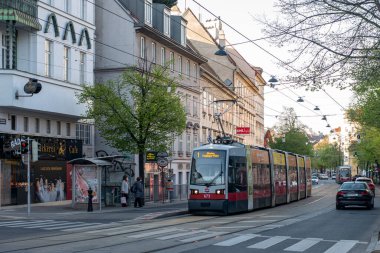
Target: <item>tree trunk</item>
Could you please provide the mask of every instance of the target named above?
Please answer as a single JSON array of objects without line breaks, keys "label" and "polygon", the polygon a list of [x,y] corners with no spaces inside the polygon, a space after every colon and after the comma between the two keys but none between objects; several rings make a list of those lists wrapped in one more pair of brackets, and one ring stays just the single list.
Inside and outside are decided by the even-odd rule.
[{"label": "tree trunk", "polygon": [[139,154],[139,177],[140,177],[143,184],[145,183],[144,176],[145,176],[144,173],[145,172],[144,169],[145,165],[144,160],[144,151],[142,150],[140,150],[138,156]]}]

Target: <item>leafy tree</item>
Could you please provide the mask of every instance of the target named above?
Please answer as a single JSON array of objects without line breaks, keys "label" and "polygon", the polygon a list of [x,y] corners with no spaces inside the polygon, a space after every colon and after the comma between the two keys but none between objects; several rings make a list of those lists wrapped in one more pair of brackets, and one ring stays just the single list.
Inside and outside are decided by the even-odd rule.
[{"label": "leafy tree", "polygon": [[285,112],[283,113],[279,123],[275,128],[278,133],[279,137],[275,137],[273,141],[271,139],[269,142],[269,146],[274,149],[278,149],[303,155],[312,155],[312,146],[309,141],[309,139],[305,131],[305,126],[298,120],[294,110],[294,108],[288,108],[284,107]]},{"label": "leafy tree", "polygon": [[326,143],[323,144],[318,146],[315,150],[315,155],[314,153],[317,163],[317,167],[320,169],[330,168],[334,168],[339,165],[342,165],[343,161],[343,152],[339,147],[337,144],[330,144],[326,142]]},{"label": "leafy tree", "polygon": [[[363,59],[373,62],[379,61],[380,57],[378,53],[380,46],[379,40],[380,32],[380,0],[349,0],[345,1],[337,0],[277,0],[275,6],[280,14],[275,20],[261,19],[265,26],[265,31],[272,42],[280,46],[288,45],[293,56],[286,64],[298,63],[299,72],[293,73],[296,81],[303,85],[307,85],[313,89],[320,88],[325,84],[329,84],[340,87],[346,87],[347,83],[343,82],[347,73],[361,65]],[[339,70],[342,75],[338,75]]]},{"label": "leafy tree", "polygon": [[360,133],[361,137],[360,142],[356,142],[352,143],[350,147],[350,151],[354,153],[359,163],[366,167],[370,164],[374,163],[376,159],[380,161],[380,129],[372,127],[361,128]]},{"label": "leafy tree", "polygon": [[87,108],[86,117],[95,120],[95,126],[99,130],[100,134],[107,142],[111,146],[121,151],[128,151],[132,153],[138,153],[139,157],[139,175],[144,179],[144,155],[147,150],[155,150],[160,151],[167,150],[173,141],[173,137],[182,133],[185,128],[186,117],[184,109],[176,93],[177,82],[169,76],[167,69],[157,65],[153,68],[149,68],[145,65],[139,68],[129,68],[121,75],[121,80],[117,81],[112,80],[92,86],[83,85],[83,92],[78,95],[79,102],[92,105]]}]

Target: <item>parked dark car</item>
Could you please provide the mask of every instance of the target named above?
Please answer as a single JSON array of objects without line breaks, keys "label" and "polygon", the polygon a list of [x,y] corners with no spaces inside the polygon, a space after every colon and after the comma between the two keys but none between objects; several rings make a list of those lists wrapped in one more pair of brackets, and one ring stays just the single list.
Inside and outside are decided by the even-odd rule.
[{"label": "parked dark car", "polygon": [[366,182],[344,182],[339,189],[336,195],[336,209],[340,209],[346,206],[353,206],[351,205],[360,206],[366,206],[368,210],[374,208],[374,195]]}]

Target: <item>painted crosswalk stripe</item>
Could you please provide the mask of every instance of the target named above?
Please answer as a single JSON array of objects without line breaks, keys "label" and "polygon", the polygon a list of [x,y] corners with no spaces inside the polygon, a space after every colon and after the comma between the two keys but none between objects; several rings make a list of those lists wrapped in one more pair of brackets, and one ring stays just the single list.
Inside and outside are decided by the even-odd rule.
[{"label": "painted crosswalk stripe", "polygon": [[301,241],[283,250],[288,251],[302,252],[306,250],[323,240],[324,239],[318,238],[306,238]]},{"label": "painted crosswalk stripe", "polygon": [[341,240],[335,244],[326,251],[323,253],[346,253],[354,247],[358,242],[359,241],[353,240]]},{"label": "painted crosswalk stripe", "polygon": [[248,246],[248,248],[265,249],[266,249],[281,242],[286,240],[290,238],[289,236],[275,236],[273,237],[258,243],[254,244],[250,246]]},{"label": "painted crosswalk stripe", "polygon": [[166,240],[180,237],[185,236],[192,235],[204,232],[206,231],[198,230],[200,231],[194,231],[179,233],[175,234],[162,237],[156,238],[154,239],[162,240]]},{"label": "painted crosswalk stripe", "polygon": [[253,234],[245,234],[247,235],[243,235],[229,239],[225,241],[224,241],[214,244],[216,246],[232,246],[242,242],[244,242],[253,238],[260,236],[261,235]]},{"label": "painted crosswalk stripe", "polygon": [[153,231],[129,236],[129,237],[136,238],[142,238],[151,236],[156,235],[172,232],[177,231],[179,231],[179,229],[175,228],[167,228],[169,229],[165,229]]},{"label": "painted crosswalk stripe", "polygon": [[[88,228],[89,227],[93,229],[105,228],[109,228],[111,226],[116,224],[110,223],[112,224],[105,224],[95,225],[89,224]],[[88,227],[77,227],[79,228],[75,228],[63,229],[62,231],[68,232],[72,232],[77,231],[84,230]]]},{"label": "painted crosswalk stripe", "polygon": [[34,225],[41,224],[49,224],[54,222],[56,221],[51,220],[53,221],[37,221],[33,222],[23,223],[11,224],[5,226],[7,227],[22,227]]},{"label": "painted crosswalk stripe", "polygon": [[1,222],[0,225],[1,226],[15,225],[20,224],[30,224],[44,222],[51,222],[54,220],[45,220],[31,221],[27,221],[23,220],[25,221],[19,221],[5,222]]},{"label": "painted crosswalk stripe", "polygon": [[180,240],[182,242],[192,242],[201,240],[210,238],[215,237],[219,235],[226,234],[224,233],[220,233],[214,232],[216,233],[211,233],[204,235],[202,235],[186,239]]},{"label": "painted crosswalk stripe", "polygon": [[74,225],[75,224],[83,224],[83,222],[75,222],[61,221],[57,221],[57,222],[46,224],[36,224],[28,226],[24,226],[24,228],[43,228],[56,226],[60,226],[72,224]]},{"label": "painted crosswalk stripe", "polygon": [[[84,223],[82,224],[74,224],[58,225],[57,227],[47,228],[43,228],[41,229],[48,230],[55,230],[69,228],[80,227],[89,226],[89,223]],[[99,223],[90,223],[96,225],[101,224]]]}]

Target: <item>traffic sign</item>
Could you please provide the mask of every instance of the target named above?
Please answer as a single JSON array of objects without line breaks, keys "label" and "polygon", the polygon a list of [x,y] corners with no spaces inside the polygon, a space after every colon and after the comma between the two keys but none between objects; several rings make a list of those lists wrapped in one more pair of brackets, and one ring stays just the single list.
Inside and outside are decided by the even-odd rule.
[{"label": "traffic sign", "polygon": [[157,163],[159,167],[166,167],[168,164],[168,159],[167,159],[163,157],[160,157],[157,159]]}]

